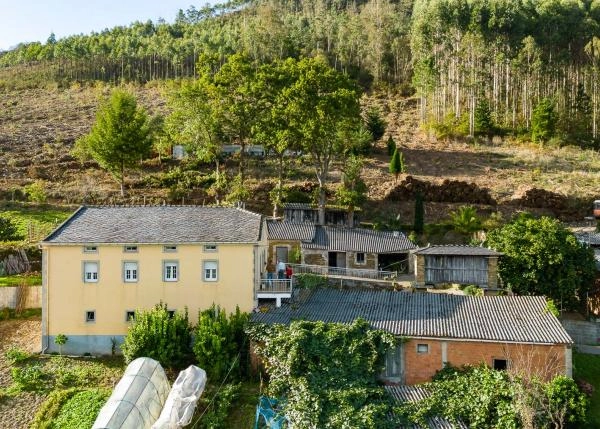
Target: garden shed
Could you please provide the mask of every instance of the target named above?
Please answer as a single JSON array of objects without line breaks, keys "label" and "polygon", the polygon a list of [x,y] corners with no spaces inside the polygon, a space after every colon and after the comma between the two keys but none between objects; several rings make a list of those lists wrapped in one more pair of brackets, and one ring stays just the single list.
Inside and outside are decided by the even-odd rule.
[{"label": "garden shed", "polygon": [[447,245],[422,247],[413,252],[414,256],[415,272],[417,286],[434,285],[446,283],[452,283],[468,285],[475,285],[485,288],[494,289],[498,288],[498,260],[502,254],[493,250],[479,246]]}]

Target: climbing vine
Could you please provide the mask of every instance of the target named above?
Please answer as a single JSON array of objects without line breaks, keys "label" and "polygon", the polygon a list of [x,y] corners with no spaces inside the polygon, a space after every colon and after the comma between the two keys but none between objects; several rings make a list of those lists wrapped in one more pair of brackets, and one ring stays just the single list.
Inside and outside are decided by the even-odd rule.
[{"label": "climbing vine", "polygon": [[258,343],[257,352],[262,358],[270,378],[269,393],[285,400],[285,413],[295,427],[314,428],[391,428],[396,427],[390,417],[393,405],[382,386],[378,385],[378,375],[383,371],[385,351],[397,343],[391,334],[370,328],[367,322],[359,319],[348,325],[334,323],[295,321],[288,326],[276,325],[272,326],[256,325],[249,328],[249,334]]}]

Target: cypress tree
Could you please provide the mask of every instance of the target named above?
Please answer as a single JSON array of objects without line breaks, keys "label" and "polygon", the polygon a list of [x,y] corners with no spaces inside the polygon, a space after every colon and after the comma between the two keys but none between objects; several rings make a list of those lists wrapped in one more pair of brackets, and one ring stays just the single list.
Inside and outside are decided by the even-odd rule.
[{"label": "cypress tree", "polygon": [[415,233],[422,234],[424,230],[424,200],[422,192],[417,192],[415,199],[415,207],[414,224],[413,228]]},{"label": "cypress tree", "polygon": [[400,173],[404,172],[404,162],[403,155],[396,148],[393,154],[391,159],[389,168],[389,172],[395,176],[396,183]]}]

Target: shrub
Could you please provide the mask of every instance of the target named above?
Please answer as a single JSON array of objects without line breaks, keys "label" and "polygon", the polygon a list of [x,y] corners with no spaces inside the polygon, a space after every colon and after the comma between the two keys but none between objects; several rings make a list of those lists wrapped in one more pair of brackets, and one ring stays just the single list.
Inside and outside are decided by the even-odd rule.
[{"label": "shrub", "polygon": [[21,363],[25,361],[31,357],[31,354],[17,347],[13,346],[7,350],[4,354],[5,358],[12,364],[16,364]]},{"label": "shrub", "polygon": [[26,186],[25,187],[25,193],[28,197],[29,201],[37,203],[45,203],[47,199],[46,188],[46,183],[42,180],[38,180]]},{"label": "shrub", "polygon": [[40,365],[29,365],[22,368],[15,367],[11,368],[11,373],[15,388],[21,391],[42,391],[46,390],[49,378]]},{"label": "shrub", "polygon": [[57,346],[58,344],[59,350],[59,354],[63,355],[62,354],[62,346],[66,344],[68,340],[68,338],[66,335],[62,334],[58,334],[55,338],[54,341]]},{"label": "shrub", "polygon": [[565,376],[559,375],[544,385],[544,390],[547,400],[547,406],[549,417],[548,425],[564,418],[564,422],[572,424],[581,424],[586,422],[586,415],[588,404],[588,400],[583,392],[581,392],[574,380]]},{"label": "shrub", "polygon": [[482,220],[478,215],[475,207],[469,205],[459,207],[456,211],[452,211],[449,213],[450,223],[457,232],[464,234],[469,234],[478,231],[482,228]]},{"label": "shrub", "polygon": [[199,312],[198,323],[195,333],[194,353],[199,365],[206,370],[209,379],[221,380],[229,373],[239,377],[246,370],[245,365],[240,365],[240,362],[246,363],[248,354],[247,350],[248,346],[245,336],[244,329],[249,319],[248,314],[240,312],[238,307],[228,318],[224,309],[214,305],[210,308]]},{"label": "shrub", "polygon": [[[226,421],[232,404],[239,394],[240,386],[239,384],[225,384],[218,392],[210,404],[208,404],[200,421],[200,427],[208,429],[228,429],[229,427]],[[210,396],[205,394],[203,398],[207,398]]]},{"label": "shrub", "polygon": [[483,296],[483,290],[479,287],[476,285],[467,285],[463,290],[464,294],[470,296]]},{"label": "shrub", "polygon": [[297,274],[294,278],[295,286],[299,288],[310,289],[314,289],[322,287],[327,287],[328,283],[327,278],[323,276],[315,274],[306,273],[304,274]]},{"label": "shrub", "polygon": [[121,348],[127,364],[138,357],[146,356],[156,360],[166,367],[179,367],[187,363],[191,350],[191,330],[188,319],[187,307],[183,314],[178,312],[170,314],[165,303],[159,303],[152,310],[142,311],[136,311],[135,319],[129,329]]},{"label": "shrub", "polygon": [[9,218],[4,216],[0,216],[0,241],[17,241],[23,239],[23,236],[18,233],[18,229],[15,223]]}]

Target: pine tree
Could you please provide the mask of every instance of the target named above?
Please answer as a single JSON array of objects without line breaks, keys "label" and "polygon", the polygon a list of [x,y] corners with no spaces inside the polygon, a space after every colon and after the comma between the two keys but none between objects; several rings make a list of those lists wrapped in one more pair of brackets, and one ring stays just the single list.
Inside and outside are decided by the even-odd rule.
[{"label": "pine tree", "polygon": [[396,144],[392,136],[390,135],[387,141],[387,150],[388,156],[390,156],[391,157],[396,149]]},{"label": "pine tree", "polygon": [[481,99],[478,103],[475,109],[474,116],[475,135],[491,135],[494,128],[490,106],[487,99]]},{"label": "pine tree", "polygon": [[557,119],[557,116],[555,112],[554,104],[549,98],[544,98],[538,103],[534,109],[531,121],[532,137],[532,142],[547,142],[550,138],[554,136]]}]

